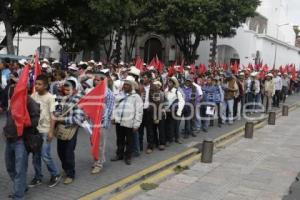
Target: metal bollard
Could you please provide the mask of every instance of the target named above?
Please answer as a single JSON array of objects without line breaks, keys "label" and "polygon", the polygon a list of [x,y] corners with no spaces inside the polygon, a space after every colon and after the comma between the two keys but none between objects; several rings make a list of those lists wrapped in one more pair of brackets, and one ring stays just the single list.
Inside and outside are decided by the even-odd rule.
[{"label": "metal bollard", "polygon": [[276,123],[276,112],[269,112],[268,124],[271,125],[275,125]]},{"label": "metal bollard", "polygon": [[212,163],[213,155],[214,143],[212,139],[205,139],[203,142],[202,147],[202,151],[201,162],[206,163]]},{"label": "metal bollard", "polygon": [[245,138],[252,139],[253,137],[254,126],[254,122],[246,122],[245,127]]},{"label": "metal bollard", "polygon": [[288,116],[289,108],[289,106],[287,105],[283,105],[282,110],[282,116]]}]

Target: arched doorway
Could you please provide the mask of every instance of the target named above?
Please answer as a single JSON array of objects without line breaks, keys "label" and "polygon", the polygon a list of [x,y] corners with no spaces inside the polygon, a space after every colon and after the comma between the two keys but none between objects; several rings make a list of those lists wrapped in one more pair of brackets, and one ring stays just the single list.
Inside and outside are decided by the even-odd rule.
[{"label": "arched doorway", "polygon": [[156,38],[151,38],[147,40],[144,47],[144,62],[148,63],[156,56],[158,56],[159,59],[162,60],[162,56],[163,50],[162,44],[160,40]]},{"label": "arched doorway", "polygon": [[218,45],[217,48],[217,63],[224,63],[229,64],[238,63],[239,65],[240,61],[240,58],[238,53],[236,49],[228,45]]}]

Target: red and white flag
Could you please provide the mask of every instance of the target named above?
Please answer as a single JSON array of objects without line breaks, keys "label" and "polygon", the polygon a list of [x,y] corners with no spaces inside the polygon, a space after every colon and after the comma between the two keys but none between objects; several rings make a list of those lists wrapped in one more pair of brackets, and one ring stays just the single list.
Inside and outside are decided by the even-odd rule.
[{"label": "red and white flag", "polygon": [[104,80],[92,90],[90,92],[80,99],[78,106],[82,109],[89,118],[92,123],[92,129],[91,142],[92,146],[91,149],[91,153],[93,157],[95,160],[99,160],[99,148],[101,132],[101,124],[104,108],[105,99],[106,87],[106,80]]}]

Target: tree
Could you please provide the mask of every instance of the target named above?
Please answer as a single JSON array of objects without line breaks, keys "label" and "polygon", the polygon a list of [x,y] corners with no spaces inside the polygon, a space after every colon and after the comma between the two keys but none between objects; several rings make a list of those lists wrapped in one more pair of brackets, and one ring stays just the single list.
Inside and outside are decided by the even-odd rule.
[{"label": "tree", "polygon": [[15,19],[13,15],[13,11],[11,3],[13,3],[9,0],[1,0],[0,3],[0,21],[3,21],[5,29],[5,33],[6,33],[4,40],[0,43],[4,46],[6,46],[8,55],[9,54],[12,54],[13,56],[14,52],[13,40],[16,30],[15,32],[15,27],[13,27],[13,25],[15,21]]},{"label": "tree", "polygon": [[[103,15],[100,16],[93,7],[93,0],[54,0],[50,1],[44,0],[27,0],[29,1],[16,0],[15,12],[18,18],[27,19],[21,23],[24,24],[28,23],[28,19],[33,19],[34,23],[27,24],[27,32],[34,34],[41,29],[45,29],[58,40],[64,51],[68,53],[71,59],[74,59],[76,54],[81,51],[84,51],[84,56],[88,57],[89,52],[98,48],[100,40],[107,35],[107,30],[104,25],[104,20],[108,20],[108,18],[102,18]],[[32,12],[34,8],[35,12]]]},{"label": "tree", "polygon": [[246,20],[246,18],[254,15],[256,8],[259,4],[259,0],[251,0],[247,1],[241,0],[231,0],[227,1],[219,0],[153,0],[144,2],[147,6],[147,15],[152,17],[144,18],[145,29],[167,35],[173,35],[187,62],[192,63],[198,58],[197,50],[201,40],[210,38],[218,35],[224,37],[232,36],[235,34],[235,30]]},{"label": "tree", "polygon": [[174,36],[176,42],[183,54],[187,62],[192,63],[198,56],[196,52],[200,42],[205,34],[203,34],[207,29],[208,20],[205,14],[201,9],[203,2],[202,0],[155,0],[150,2],[145,1],[147,7],[146,16],[152,16],[142,20],[145,25],[145,29],[149,31],[153,31],[168,36]]},{"label": "tree", "polygon": [[6,35],[0,44],[0,49],[6,46],[8,54],[14,54],[13,38],[17,32],[25,31],[31,33],[36,33],[41,30],[41,27],[35,28],[31,28],[34,26],[44,20],[48,20],[50,18],[45,15],[43,11],[48,4],[47,0],[24,1],[20,0],[0,0],[0,22],[2,21],[4,23]]},{"label": "tree", "polygon": [[240,0],[228,0],[224,1],[216,0],[211,0],[204,4],[203,10],[210,10],[207,12],[207,16],[210,20],[210,24],[208,28],[209,38],[213,39],[212,58],[212,64],[215,64],[217,37],[232,37],[236,34],[236,30],[245,22],[248,17],[253,17],[256,13],[256,9],[260,4],[260,0],[250,0],[246,1]]},{"label": "tree", "polygon": [[[106,53],[107,59],[109,62],[112,58],[116,58],[117,63],[120,59],[121,55],[121,44],[123,40],[123,36],[125,36],[125,61],[128,62],[132,56],[134,45],[135,47],[136,40],[142,26],[140,24],[143,12],[144,7],[143,1],[137,0],[115,0],[105,1],[91,0],[90,3],[91,8],[97,12],[96,16],[97,20],[96,27],[94,23],[95,29],[102,33],[102,44]],[[113,53],[111,48],[113,42],[117,43],[116,44],[116,48]],[[98,22],[101,21],[101,23]],[[102,30],[105,29],[105,31]]]}]

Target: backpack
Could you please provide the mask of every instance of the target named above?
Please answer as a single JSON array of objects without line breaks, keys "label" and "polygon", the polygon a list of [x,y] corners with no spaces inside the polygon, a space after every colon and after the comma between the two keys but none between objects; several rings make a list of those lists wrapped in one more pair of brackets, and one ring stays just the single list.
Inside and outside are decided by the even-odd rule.
[{"label": "backpack", "polygon": [[23,134],[24,136],[25,146],[28,152],[34,152],[32,153],[38,152],[41,150],[43,143],[43,138],[42,136],[37,129],[38,123],[39,123],[40,113],[40,105],[36,102],[30,97],[29,96],[27,106],[31,121],[31,127],[26,127]]}]

